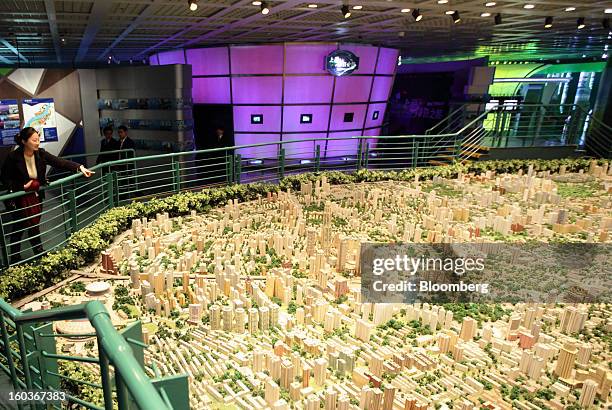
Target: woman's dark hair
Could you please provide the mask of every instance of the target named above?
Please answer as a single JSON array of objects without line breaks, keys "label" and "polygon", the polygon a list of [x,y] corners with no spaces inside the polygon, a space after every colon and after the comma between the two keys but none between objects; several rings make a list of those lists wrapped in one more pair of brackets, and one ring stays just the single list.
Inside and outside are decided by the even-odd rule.
[{"label": "woman's dark hair", "polygon": [[20,133],[15,136],[15,141],[19,146],[23,147],[24,143],[24,141],[28,140],[32,135],[38,132],[35,128],[31,127],[26,127],[21,130]]}]

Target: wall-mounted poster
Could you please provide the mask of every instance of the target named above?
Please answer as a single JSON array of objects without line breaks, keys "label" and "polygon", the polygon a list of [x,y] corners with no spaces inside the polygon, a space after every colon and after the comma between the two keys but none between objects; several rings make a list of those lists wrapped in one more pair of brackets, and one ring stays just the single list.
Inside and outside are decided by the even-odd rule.
[{"label": "wall-mounted poster", "polygon": [[17,100],[0,100],[0,131],[1,145],[6,146],[15,145],[14,138],[19,132],[20,121],[19,114],[18,104]]},{"label": "wall-mounted poster", "polygon": [[44,98],[42,99],[25,99],[22,104],[25,124],[24,127],[34,127],[39,133],[41,142],[58,141],[58,136],[54,103],[53,98]]}]

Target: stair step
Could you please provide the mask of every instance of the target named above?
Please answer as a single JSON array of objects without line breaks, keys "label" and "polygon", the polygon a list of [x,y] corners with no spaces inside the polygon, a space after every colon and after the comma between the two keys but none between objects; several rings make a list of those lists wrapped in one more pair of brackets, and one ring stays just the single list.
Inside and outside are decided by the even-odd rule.
[{"label": "stair step", "polygon": [[428,162],[429,163],[433,165],[439,166],[440,165],[446,165],[450,164],[446,161],[442,161],[430,159]]},{"label": "stair step", "polygon": [[489,151],[490,149],[490,147],[477,144],[466,143],[461,145],[464,147],[471,148],[476,148],[479,150],[485,151]]}]

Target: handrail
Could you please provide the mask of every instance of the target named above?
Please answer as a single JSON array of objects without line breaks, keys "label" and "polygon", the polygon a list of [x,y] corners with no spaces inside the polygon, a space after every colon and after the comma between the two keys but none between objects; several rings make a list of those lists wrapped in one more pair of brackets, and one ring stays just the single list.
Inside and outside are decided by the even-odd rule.
[{"label": "handrail", "polygon": [[96,331],[103,353],[109,357],[109,363],[113,365],[130,393],[137,403],[146,403],[149,409],[170,409],[159,393],[155,388],[135,358],[131,348],[127,342],[117,331],[114,327],[107,310],[100,301],[91,301],[86,303],[24,313],[18,310],[2,299],[0,299],[0,309],[18,326],[33,323],[87,318]]}]

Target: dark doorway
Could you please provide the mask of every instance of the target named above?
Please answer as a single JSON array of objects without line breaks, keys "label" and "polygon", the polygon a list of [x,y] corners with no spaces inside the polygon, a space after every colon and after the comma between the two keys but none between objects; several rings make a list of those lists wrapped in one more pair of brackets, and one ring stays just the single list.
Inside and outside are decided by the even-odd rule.
[{"label": "dark doorway", "polygon": [[227,105],[193,104],[194,131],[195,141],[197,150],[214,148],[215,144],[214,140],[216,127],[224,127],[229,146],[234,145],[233,114],[232,105]]}]

